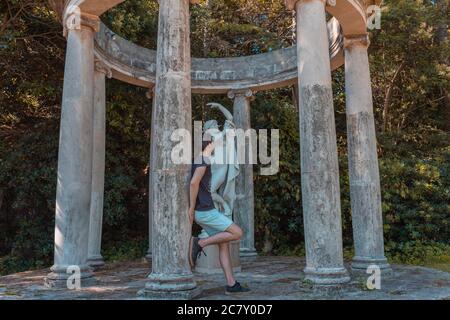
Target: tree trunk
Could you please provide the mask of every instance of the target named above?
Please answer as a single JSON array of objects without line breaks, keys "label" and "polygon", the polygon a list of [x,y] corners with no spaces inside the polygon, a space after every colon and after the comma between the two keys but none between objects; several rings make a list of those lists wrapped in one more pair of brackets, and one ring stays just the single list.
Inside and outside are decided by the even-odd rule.
[{"label": "tree trunk", "polygon": [[395,85],[396,82],[400,73],[404,67],[406,63],[407,62],[403,61],[401,63],[394,74],[393,78],[392,78],[386,91],[386,93],[384,101],[382,117],[383,118],[382,127],[382,132],[386,132],[388,122],[389,114],[389,110],[393,92]]},{"label": "tree trunk", "polygon": [[436,31],[436,38],[439,44],[442,44],[447,40],[448,36],[448,5],[446,0],[437,0],[436,2],[438,10],[440,14]]}]

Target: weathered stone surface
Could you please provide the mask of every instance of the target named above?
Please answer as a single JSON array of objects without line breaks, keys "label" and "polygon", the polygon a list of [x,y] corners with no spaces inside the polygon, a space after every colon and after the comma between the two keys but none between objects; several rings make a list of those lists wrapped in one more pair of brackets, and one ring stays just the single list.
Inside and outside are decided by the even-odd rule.
[{"label": "weathered stone surface", "polygon": [[[223,58],[193,58],[191,75],[192,81],[192,92],[197,93],[225,93],[233,89],[245,89],[262,90],[286,86],[296,83],[298,74],[297,69],[297,57],[296,46],[278,50],[267,53],[251,56]],[[96,56],[112,68],[114,77],[120,80],[145,87],[151,87],[155,83],[156,75],[156,51],[140,47],[115,34],[102,24],[100,30],[96,35]],[[342,65],[344,60],[342,52],[343,39],[340,26],[336,19],[331,19],[328,24],[329,44],[329,58],[334,69]]]},{"label": "weathered stone surface", "polygon": [[365,270],[369,265],[375,264],[382,268],[389,268],[384,252],[383,228],[379,171],[377,155],[377,146],[373,110],[372,94],[369,65],[367,50],[368,42],[367,35],[363,35],[346,41],[346,65],[345,69],[346,83],[346,100],[348,152],[352,216],[353,232],[355,255],[352,267]]},{"label": "weathered stone surface", "polygon": [[[251,151],[250,139],[246,139],[245,144],[245,164],[240,164],[240,172],[236,181],[236,198],[234,212],[234,217],[235,221],[242,229],[244,233],[240,241],[240,246],[241,256],[253,256],[257,255],[254,243],[254,193],[253,170],[253,164],[249,163],[249,154]],[[229,98],[233,99],[233,116],[236,128],[246,130],[251,129],[250,114],[250,103],[253,98],[253,91],[248,90],[233,90],[228,93]]]},{"label": "weathered stone surface", "polygon": [[47,284],[53,286],[65,286],[65,280],[71,275],[67,273],[68,266],[79,266],[83,277],[88,277],[92,274],[86,263],[88,250],[90,200],[91,194],[93,128],[92,124],[94,93],[94,40],[93,42],[94,32],[91,27],[81,26],[81,29],[72,29],[68,31],[66,60],[61,119],[58,164],[58,174],[56,204],[55,231],[54,265],[51,269],[52,272],[48,275]]},{"label": "weathered stone surface", "polygon": [[[151,179],[152,175],[150,173],[149,178],[149,200],[148,198],[149,204],[149,225],[148,231],[149,247],[145,257],[149,263],[151,263],[152,255],[152,240],[153,218],[153,211],[152,207],[153,199],[153,193],[152,191],[153,183]],[[155,131],[157,127],[156,122],[156,116],[155,97],[154,86],[148,92],[147,97],[152,100],[152,114],[151,118],[152,122],[151,127],[151,135],[150,139],[152,143],[154,140],[155,135]],[[149,169],[151,166],[151,158],[154,151],[153,148],[157,148],[155,144],[151,144],[151,149],[149,153]]]},{"label": "weathered stone surface", "polygon": [[104,263],[101,253],[102,228],[103,214],[105,167],[106,109],[106,90],[105,88],[106,74],[109,73],[107,69],[103,67],[101,63],[97,60],[94,76],[94,100],[93,123],[93,149],[92,172],[92,185],[90,211],[89,237],[88,252],[88,264],[93,268],[101,267]]},{"label": "weathered stone surface", "polygon": [[160,3],[159,20],[157,61],[154,115],[151,146],[150,181],[152,225],[152,270],[145,287],[145,295],[150,296],[157,292],[156,297],[160,298],[165,293],[172,297],[176,291],[184,291],[196,289],[196,285],[189,265],[188,252],[191,228],[188,215],[190,164],[176,164],[172,162],[171,153],[177,142],[172,141],[171,136],[175,130],[182,129],[192,132],[191,115],[190,47],[189,8],[189,0],[165,0]]},{"label": "weathered stone surface", "polygon": [[331,284],[347,282],[349,278],[343,265],[339,178],[331,78],[331,73],[328,55],[328,45],[325,20],[325,6],[323,1],[319,0],[312,1],[298,1],[296,5],[297,17],[297,29],[299,84],[300,124],[300,132],[302,195],[305,235],[306,255],[307,265],[305,271],[308,279],[318,284]]},{"label": "weathered stone surface", "polygon": [[[223,275],[219,274],[214,275],[196,274],[196,279],[202,292],[196,299],[219,300],[247,299],[270,300],[308,300],[312,299],[365,300],[396,300],[419,299],[433,300],[442,299],[450,299],[450,274],[437,270],[415,266],[393,265],[394,274],[385,278],[383,270],[381,276],[381,290],[368,290],[365,285],[369,274],[352,274],[352,281],[340,287],[326,290],[316,287],[305,281],[303,270],[305,263],[304,258],[292,257],[260,257],[253,258],[242,258],[242,272],[237,273],[237,280],[251,288],[253,292],[237,297],[224,295],[224,280]],[[84,287],[80,290],[71,290],[49,289],[42,285],[46,270],[30,271],[0,277],[0,300],[30,300],[109,299],[116,300],[141,299],[145,298],[136,294],[142,287],[148,270],[147,263],[143,260],[134,262],[106,264],[104,268],[96,273],[97,283],[90,287]]]}]

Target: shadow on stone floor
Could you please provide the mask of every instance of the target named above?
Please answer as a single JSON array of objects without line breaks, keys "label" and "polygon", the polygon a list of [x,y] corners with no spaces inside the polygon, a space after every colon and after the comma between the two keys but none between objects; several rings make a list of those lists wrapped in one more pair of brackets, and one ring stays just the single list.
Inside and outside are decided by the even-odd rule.
[{"label": "shadow on stone floor", "polygon": [[[262,257],[242,258],[242,272],[238,273],[237,277],[240,282],[249,286],[253,292],[238,296],[228,296],[224,294],[223,275],[205,275],[195,274],[197,283],[202,292],[196,299],[218,300],[253,299],[269,300],[350,299],[366,300],[407,299],[450,299],[450,273],[422,267],[393,265],[394,274],[390,276],[382,276],[381,283],[381,290],[368,290],[365,284],[369,275],[352,274],[352,281],[348,284],[338,287],[315,287],[303,280],[304,259],[296,257],[283,257],[266,256]],[[148,263],[144,260],[109,264],[96,272],[96,284],[92,286],[73,291],[58,289],[49,289],[44,286],[44,279],[48,270],[29,271],[0,277],[0,300],[11,299],[15,300],[22,299],[54,300],[61,299],[138,299],[137,292],[144,287],[146,277],[149,272]]]}]

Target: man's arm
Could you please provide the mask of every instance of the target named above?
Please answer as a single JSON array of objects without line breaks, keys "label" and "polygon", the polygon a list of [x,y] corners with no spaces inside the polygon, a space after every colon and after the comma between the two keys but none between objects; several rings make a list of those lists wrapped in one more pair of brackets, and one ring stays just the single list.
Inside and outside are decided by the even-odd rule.
[{"label": "man's arm", "polygon": [[190,200],[189,215],[191,222],[192,224],[194,219],[194,214],[197,196],[198,194],[200,182],[204,175],[206,171],[206,167],[207,166],[197,167],[191,179],[190,186]]}]

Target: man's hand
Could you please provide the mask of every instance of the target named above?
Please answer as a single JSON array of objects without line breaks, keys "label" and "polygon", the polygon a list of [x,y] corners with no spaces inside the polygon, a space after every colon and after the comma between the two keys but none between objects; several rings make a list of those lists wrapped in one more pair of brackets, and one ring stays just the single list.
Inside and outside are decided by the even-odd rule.
[{"label": "man's hand", "polygon": [[192,225],[194,221],[194,213],[195,209],[192,207],[190,207],[188,213],[191,226]]}]

